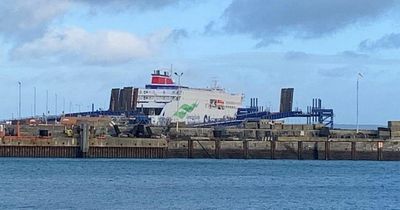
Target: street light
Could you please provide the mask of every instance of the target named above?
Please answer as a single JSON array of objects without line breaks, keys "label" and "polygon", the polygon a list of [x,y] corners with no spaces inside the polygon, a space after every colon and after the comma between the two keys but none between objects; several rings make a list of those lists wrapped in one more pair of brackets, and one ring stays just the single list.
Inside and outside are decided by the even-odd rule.
[{"label": "street light", "polygon": [[46,119],[48,114],[49,114],[49,110],[48,105],[49,104],[48,99],[48,93],[49,93],[47,89],[46,92]]},{"label": "street light", "polygon": [[58,96],[56,92],[55,94],[55,123],[57,123],[58,111]]},{"label": "street light", "polygon": [[78,112],[80,113],[81,112],[81,108],[82,104],[76,104],[74,105],[78,107]]},{"label": "street light", "polygon": [[65,113],[65,97],[63,97],[63,102],[62,111],[62,115],[66,114]]},{"label": "street light", "polygon": [[181,78],[183,74],[183,72],[179,73],[175,72],[174,74],[178,77],[178,87],[177,102],[177,108],[176,113],[177,117],[176,128],[176,132],[180,131],[179,130],[179,118],[178,113],[180,105],[180,97],[179,97],[181,93],[180,94],[181,84]]},{"label": "street light", "polygon": [[33,114],[36,119],[36,102],[37,104],[36,99],[36,87],[34,87],[34,101]]},{"label": "street light", "polygon": [[18,111],[18,118],[21,119],[21,85],[22,85],[21,81],[18,81],[19,94],[19,98]]},{"label": "street light", "polygon": [[357,87],[356,103],[357,108],[356,109],[356,133],[359,133],[359,82],[361,78],[362,80],[363,76],[361,73],[358,73],[357,78],[357,85],[356,89]]},{"label": "street light", "polygon": [[56,117],[58,113],[58,96],[56,92],[55,94],[55,113]]},{"label": "street light", "polygon": [[49,93],[47,89],[46,92],[46,108],[45,121],[47,126],[48,121],[48,117],[49,113],[48,104],[49,103],[48,100],[48,93]]},{"label": "street light", "polygon": [[69,101],[69,113],[71,114],[73,110],[72,105],[72,101]]}]

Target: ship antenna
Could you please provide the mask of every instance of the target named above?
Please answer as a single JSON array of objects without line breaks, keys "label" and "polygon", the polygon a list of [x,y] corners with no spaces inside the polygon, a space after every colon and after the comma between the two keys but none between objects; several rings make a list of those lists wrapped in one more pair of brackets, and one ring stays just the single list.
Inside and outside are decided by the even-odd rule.
[{"label": "ship antenna", "polygon": [[173,64],[171,64],[170,69],[170,76],[172,76],[173,72]]}]

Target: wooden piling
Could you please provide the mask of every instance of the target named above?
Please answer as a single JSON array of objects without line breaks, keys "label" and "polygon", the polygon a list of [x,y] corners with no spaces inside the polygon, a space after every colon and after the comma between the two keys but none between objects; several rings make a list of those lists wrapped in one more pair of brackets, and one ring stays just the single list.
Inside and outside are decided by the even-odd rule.
[{"label": "wooden piling", "polygon": [[271,141],[271,145],[270,143],[271,149],[270,147],[271,155],[271,159],[275,159],[275,155],[276,143],[275,141]]},{"label": "wooden piling", "polygon": [[249,159],[249,149],[248,140],[243,140],[243,158],[245,159]]},{"label": "wooden piling", "polygon": [[79,141],[80,149],[80,157],[84,158],[88,156],[89,146],[89,125],[84,123],[83,122],[80,126],[81,129],[80,134],[80,139],[79,137],[80,143]]},{"label": "wooden piling", "polygon": [[298,160],[302,160],[303,146],[303,142],[302,141],[298,141],[298,153],[297,151],[298,155]]},{"label": "wooden piling", "polygon": [[383,143],[384,145],[383,141],[379,141],[378,143],[377,141],[377,160],[379,161],[383,160]]},{"label": "wooden piling", "polygon": [[314,144],[313,151],[313,158],[314,160],[318,160],[319,158],[318,143],[319,142],[315,142]]},{"label": "wooden piling", "polygon": [[325,160],[329,160],[330,158],[330,143],[328,139],[325,143]]},{"label": "wooden piling", "polygon": [[215,157],[216,159],[220,159],[221,142],[221,141],[218,137],[217,139],[214,140],[215,146]]},{"label": "wooden piling", "polygon": [[193,140],[192,139],[188,139],[188,158],[193,158]]},{"label": "wooden piling", "polygon": [[356,143],[357,142],[353,141],[351,143],[351,158],[352,160],[356,160],[357,159],[356,154]]}]

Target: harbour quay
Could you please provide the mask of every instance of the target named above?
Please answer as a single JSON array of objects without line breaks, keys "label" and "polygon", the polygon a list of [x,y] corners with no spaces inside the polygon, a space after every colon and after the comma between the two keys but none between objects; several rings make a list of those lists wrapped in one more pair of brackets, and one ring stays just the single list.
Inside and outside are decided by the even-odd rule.
[{"label": "harbour quay", "polygon": [[[374,130],[363,130],[359,131],[348,129],[331,129],[323,125],[269,123],[261,121],[257,123],[252,122],[244,123],[242,127],[204,128],[182,127],[176,130],[174,124],[168,127],[156,126],[151,126],[141,129],[148,131],[150,135],[127,135],[124,126],[111,126],[108,119],[98,120],[83,118],[74,122],[76,126],[71,126],[64,123],[48,125],[1,125],[0,130],[0,157],[70,158],[197,158],[226,159],[230,158],[239,159],[287,159],[310,160],[371,160],[386,161],[400,160],[400,121],[389,121],[387,127]],[[121,131],[116,135],[116,130]]]}]

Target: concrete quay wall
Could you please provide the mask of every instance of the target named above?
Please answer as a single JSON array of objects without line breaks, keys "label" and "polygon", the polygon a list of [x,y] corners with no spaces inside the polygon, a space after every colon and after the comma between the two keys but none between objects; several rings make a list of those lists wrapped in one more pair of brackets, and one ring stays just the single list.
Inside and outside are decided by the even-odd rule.
[{"label": "concrete quay wall", "polygon": [[361,139],[350,140],[345,141],[336,139],[328,139],[322,140],[321,138],[311,139],[304,138],[299,140],[258,141],[249,140],[235,141],[226,141],[215,139],[211,140],[199,139],[168,141],[168,158],[233,158],[256,159],[288,159],[311,160],[400,160],[400,141],[376,141]]},{"label": "concrete quay wall", "polygon": [[318,137],[278,137],[272,141],[268,140],[264,141],[251,139],[220,139],[204,137],[180,138],[175,140],[161,139],[115,138],[113,137],[89,139],[89,148],[87,152],[82,152],[79,140],[75,138],[60,137],[50,138],[28,137],[4,137],[0,139],[0,157],[57,157],[74,158],[78,157],[97,158],[217,158],[274,159],[327,160],[400,160],[400,139],[396,140],[358,139],[341,139]]},{"label": "concrete quay wall", "polygon": [[50,138],[26,137],[3,137],[0,142],[0,157],[26,157],[49,158],[132,158],[167,158],[167,141],[164,139],[144,139],[122,138],[109,138],[89,139],[89,148],[87,152],[82,151],[79,140],[75,138],[68,138],[64,137]]}]

